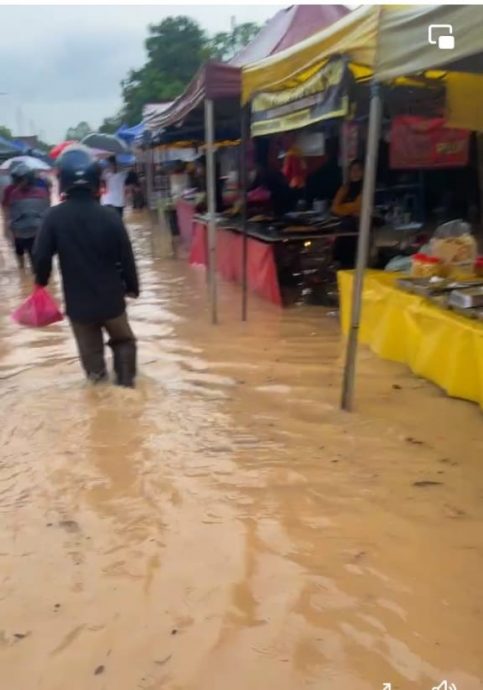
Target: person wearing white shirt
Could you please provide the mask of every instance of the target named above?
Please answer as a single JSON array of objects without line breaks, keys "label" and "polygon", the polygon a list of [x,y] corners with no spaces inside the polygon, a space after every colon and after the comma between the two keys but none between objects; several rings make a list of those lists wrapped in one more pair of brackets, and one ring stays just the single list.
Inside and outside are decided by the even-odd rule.
[{"label": "person wearing white shirt", "polygon": [[114,207],[122,218],[124,208],[126,201],[126,183],[128,174],[127,171],[119,170],[115,156],[111,156],[108,160],[108,167],[103,175],[103,179],[105,187],[105,191],[101,199],[102,205]]}]

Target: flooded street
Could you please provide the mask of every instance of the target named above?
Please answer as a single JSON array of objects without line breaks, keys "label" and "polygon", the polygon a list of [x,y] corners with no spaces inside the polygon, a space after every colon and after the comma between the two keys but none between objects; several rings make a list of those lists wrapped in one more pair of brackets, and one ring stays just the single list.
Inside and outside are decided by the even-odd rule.
[{"label": "flooded street", "polygon": [[0,459],[0,688],[9,690],[381,690],[389,682],[394,690],[429,690],[446,678],[462,690],[483,689],[483,415],[478,407],[451,399],[397,365],[379,360],[363,348],[358,371],[356,415],[338,411],[342,347],[337,321],[318,308],[296,308],[283,311],[250,297],[248,325],[240,322],[240,292],[235,286],[220,283],[220,326],[209,326],[204,275],[181,261],[163,260],[160,239],[133,217],[130,227],[141,277],[142,297],[129,308],[139,345],[140,376],[137,391],[85,385],[66,322],[40,331],[19,328],[9,315],[30,288],[29,277],[21,279],[5,242],[1,244],[0,373],[1,454]]}]

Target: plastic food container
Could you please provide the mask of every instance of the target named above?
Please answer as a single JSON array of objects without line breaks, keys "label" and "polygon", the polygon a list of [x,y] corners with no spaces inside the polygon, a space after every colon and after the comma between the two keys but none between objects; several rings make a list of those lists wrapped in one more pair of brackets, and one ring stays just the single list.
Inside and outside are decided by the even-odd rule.
[{"label": "plastic food container", "polygon": [[429,278],[441,275],[441,261],[436,257],[429,256],[425,254],[418,253],[412,256],[412,267],[411,276],[417,278]]},{"label": "plastic food container", "polygon": [[424,277],[424,268],[426,255],[419,253],[412,255],[411,259],[412,265],[411,269],[411,273],[412,277],[419,278]]},{"label": "plastic food container", "polygon": [[482,278],[483,278],[483,256],[478,256],[475,261],[474,270],[476,276]]}]

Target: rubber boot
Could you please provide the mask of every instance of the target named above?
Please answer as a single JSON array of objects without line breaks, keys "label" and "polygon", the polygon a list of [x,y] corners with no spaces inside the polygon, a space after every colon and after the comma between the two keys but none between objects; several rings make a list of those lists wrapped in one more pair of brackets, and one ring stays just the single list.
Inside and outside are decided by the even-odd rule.
[{"label": "rubber boot", "polygon": [[114,369],[116,376],[116,385],[131,388],[135,388],[136,366],[136,346],[135,342],[127,342],[112,344]]}]

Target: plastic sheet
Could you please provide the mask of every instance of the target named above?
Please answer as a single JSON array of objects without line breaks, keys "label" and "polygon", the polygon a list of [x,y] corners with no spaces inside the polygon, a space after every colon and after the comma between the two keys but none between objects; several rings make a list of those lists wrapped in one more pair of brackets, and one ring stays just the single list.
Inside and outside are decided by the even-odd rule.
[{"label": "plastic sheet", "polygon": [[[362,315],[359,334],[360,342],[366,344],[381,357],[408,365],[414,373],[438,385],[450,396],[476,402],[483,408],[483,323],[474,321],[437,307],[424,298],[403,292],[394,285],[398,276],[376,271],[367,271],[364,282]],[[341,309],[341,324],[345,335],[349,330],[353,275],[353,271],[341,271],[338,275]]]}]

